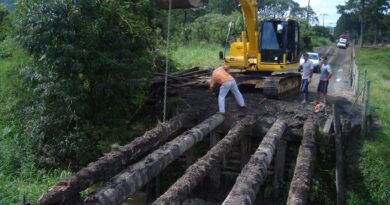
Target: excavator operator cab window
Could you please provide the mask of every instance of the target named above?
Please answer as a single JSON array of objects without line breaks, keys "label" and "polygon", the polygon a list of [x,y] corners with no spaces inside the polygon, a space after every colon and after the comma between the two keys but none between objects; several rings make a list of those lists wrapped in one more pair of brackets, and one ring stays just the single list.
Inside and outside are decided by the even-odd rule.
[{"label": "excavator operator cab window", "polygon": [[276,62],[280,63],[283,59],[283,53],[285,45],[284,44],[284,37],[287,30],[285,24],[284,24],[280,21],[264,21],[261,26],[260,47],[260,51],[262,55],[262,62]]},{"label": "excavator operator cab window", "polygon": [[269,20],[263,22],[260,26],[260,33],[261,31],[260,39],[260,43],[259,47],[262,58],[261,59],[262,62],[279,63],[283,62],[283,55],[286,54],[286,63],[290,63],[295,62],[295,56],[297,56],[297,44],[300,42],[297,42],[298,34],[297,26],[298,24],[293,21],[287,21]]}]

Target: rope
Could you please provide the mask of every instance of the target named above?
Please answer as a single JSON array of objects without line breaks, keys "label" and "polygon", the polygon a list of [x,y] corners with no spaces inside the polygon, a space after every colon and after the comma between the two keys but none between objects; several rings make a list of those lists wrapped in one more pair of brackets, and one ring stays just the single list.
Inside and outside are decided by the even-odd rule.
[{"label": "rope", "polygon": [[167,121],[166,120],[166,109],[167,99],[168,81],[169,62],[169,58],[170,40],[170,32],[171,16],[172,4],[172,0],[169,0],[169,4],[168,19],[167,31],[166,50],[166,64],[165,73],[164,92],[164,98],[163,117],[163,122]]}]

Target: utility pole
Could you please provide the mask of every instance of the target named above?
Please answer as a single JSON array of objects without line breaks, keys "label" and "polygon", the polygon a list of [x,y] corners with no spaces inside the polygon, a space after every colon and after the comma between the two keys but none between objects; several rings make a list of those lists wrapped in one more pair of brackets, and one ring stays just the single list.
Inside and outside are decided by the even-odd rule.
[{"label": "utility pole", "polygon": [[319,14],[322,15],[323,25],[323,27],[325,27],[324,24],[324,16],[327,16],[329,14]]}]

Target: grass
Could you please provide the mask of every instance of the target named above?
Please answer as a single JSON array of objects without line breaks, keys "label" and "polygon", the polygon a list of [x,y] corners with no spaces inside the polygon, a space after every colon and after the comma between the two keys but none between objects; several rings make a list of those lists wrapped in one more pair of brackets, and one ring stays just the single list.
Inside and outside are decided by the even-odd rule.
[{"label": "grass", "polygon": [[174,50],[173,48],[172,56],[177,68],[180,70],[192,68],[197,66],[209,68],[210,67],[217,67],[223,64],[225,62],[219,59],[219,51],[223,51],[224,49],[222,46],[214,44],[201,43],[197,44],[192,44],[185,46],[177,46]]},{"label": "grass", "polygon": [[[360,172],[361,178],[356,176],[353,182],[356,187],[348,195],[349,204],[357,205],[358,204],[373,204],[390,205],[390,115],[390,104],[388,98],[390,95],[390,64],[387,62],[390,57],[390,48],[360,48],[356,50],[356,60],[360,68],[366,66],[367,72],[367,79],[371,81],[370,97],[371,109],[375,118],[384,128],[375,130],[366,139],[360,138],[358,142],[360,149],[354,153],[358,158],[357,165],[353,166]],[[361,83],[360,88],[363,87]]]},{"label": "grass", "polygon": [[330,45],[333,43],[327,38],[321,37],[317,37],[315,35],[312,39],[312,43],[313,47],[318,47],[323,46]]},{"label": "grass", "polygon": [[23,131],[22,126],[12,118],[12,109],[16,102],[15,86],[22,86],[16,74],[19,68],[30,61],[29,57],[18,47],[13,39],[7,39],[0,43],[0,205],[22,204],[23,200],[36,204],[40,195],[61,178],[71,173],[65,170],[46,170],[38,168],[33,157],[33,148],[29,139]]}]

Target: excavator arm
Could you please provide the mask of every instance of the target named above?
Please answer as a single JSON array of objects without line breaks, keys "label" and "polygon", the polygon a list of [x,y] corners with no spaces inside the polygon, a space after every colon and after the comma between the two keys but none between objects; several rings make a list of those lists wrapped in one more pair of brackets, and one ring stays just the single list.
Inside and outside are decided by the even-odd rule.
[{"label": "excavator arm", "polygon": [[258,45],[258,25],[257,14],[258,8],[257,1],[255,0],[240,0],[241,7],[242,11],[245,21],[247,29],[247,35],[249,47],[248,45],[248,52],[247,52],[249,56],[257,57],[257,56],[259,52]]}]

